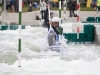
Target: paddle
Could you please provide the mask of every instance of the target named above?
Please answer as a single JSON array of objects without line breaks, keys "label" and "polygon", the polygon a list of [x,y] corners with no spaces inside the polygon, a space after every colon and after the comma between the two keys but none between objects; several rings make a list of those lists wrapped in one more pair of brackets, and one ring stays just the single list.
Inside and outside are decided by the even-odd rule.
[{"label": "paddle", "polygon": [[[49,23],[50,27],[48,33],[48,42],[49,46],[51,46],[56,44],[55,40],[55,36],[52,28],[51,23]],[[48,10],[49,18],[49,22],[51,22],[50,15],[50,6],[48,4]]]},{"label": "paddle", "polygon": [[[49,18],[49,22],[51,22],[50,13],[50,5],[48,3],[48,10]],[[49,23],[50,27],[49,31],[50,30],[52,30],[51,23]]]}]

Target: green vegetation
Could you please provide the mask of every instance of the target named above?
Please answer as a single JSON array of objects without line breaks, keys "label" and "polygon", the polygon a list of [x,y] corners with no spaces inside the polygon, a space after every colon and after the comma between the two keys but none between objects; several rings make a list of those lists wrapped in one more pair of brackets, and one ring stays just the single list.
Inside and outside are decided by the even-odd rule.
[{"label": "green vegetation", "polygon": [[[79,10],[84,11],[94,11],[94,8],[89,8],[83,7]],[[28,11],[28,7],[26,6],[23,7],[23,12],[27,12]],[[51,10],[59,10],[59,8],[51,8]],[[39,11],[39,8],[34,9],[33,7],[33,11]],[[68,12],[68,7],[67,10]],[[63,8],[62,9],[63,11]]]},{"label": "green vegetation", "polygon": [[[81,3],[81,7],[80,10],[83,11],[94,11],[94,8],[90,7],[91,8],[84,7],[87,5],[85,4],[82,5]],[[27,2],[24,3],[23,12],[27,12],[28,10],[28,6]],[[59,10],[59,7],[52,7],[51,10]],[[33,7],[33,11],[36,11],[40,9],[38,8],[34,9]],[[38,1],[40,0],[37,0]],[[63,8],[62,9],[63,11]],[[68,8],[67,9],[68,11]],[[34,1],[35,1],[35,0],[34,0]]]},{"label": "green vegetation", "polygon": [[[94,11],[94,8],[90,8],[82,7],[79,9],[82,11]],[[59,8],[51,8],[51,10],[59,10]],[[68,8],[67,9],[68,11]],[[63,9],[62,8],[62,10],[63,10]]]},{"label": "green vegetation", "polygon": [[[87,8],[83,7],[79,10],[84,11],[94,11],[94,8]],[[24,6],[22,10],[22,12],[28,12],[28,6]],[[59,10],[59,8],[51,8],[51,10]],[[33,7],[33,11],[39,11],[39,8],[34,9]],[[10,12],[10,10],[7,11]],[[68,12],[68,7],[67,10]],[[62,10],[63,10],[63,9],[62,8]]]},{"label": "green vegetation", "polygon": [[[86,7],[86,0],[79,0],[81,4],[80,3],[81,7],[80,10],[83,11],[94,11],[94,8],[91,7],[89,8]],[[27,12],[28,10],[28,5],[27,0],[25,0],[24,5],[22,12]],[[52,7],[51,10],[59,10],[59,6],[58,8],[56,7]],[[32,0],[33,2],[37,2],[39,5],[40,1],[41,0]],[[33,7],[33,11],[36,11],[40,9],[38,8],[34,9]],[[10,9],[7,11],[10,12]],[[68,12],[68,7],[67,10]],[[44,0],[46,1],[48,0]],[[62,1],[63,3],[63,0]],[[82,3],[82,1],[83,1],[83,2]],[[1,5],[0,4],[0,6],[1,6]],[[63,8],[62,9],[63,11]]]},{"label": "green vegetation", "polygon": [[[94,11],[94,8],[87,8],[83,7],[79,10],[84,11]],[[24,6],[22,10],[22,12],[27,12],[28,11],[28,7],[26,6]],[[51,10],[59,10],[59,8],[51,8]],[[39,11],[39,8],[34,9],[33,7],[33,11]],[[10,12],[10,10],[7,11]],[[67,10],[68,12],[68,7]],[[62,8],[62,10],[63,10],[63,9]]]},{"label": "green vegetation", "polygon": [[[94,8],[90,7],[90,8],[85,7],[86,5],[82,6],[81,6],[80,10],[83,11],[94,11]],[[23,12],[27,12],[28,10],[28,3],[26,2],[25,1],[24,6],[22,10]],[[59,7],[51,7],[51,10],[59,10]],[[33,11],[36,11],[40,9],[38,8],[34,9],[33,7]],[[10,12],[10,10],[7,11]],[[67,10],[68,12],[68,7]],[[37,0],[37,1],[38,1],[39,0]],[[63,8],[62,9],[63,11]]]}]

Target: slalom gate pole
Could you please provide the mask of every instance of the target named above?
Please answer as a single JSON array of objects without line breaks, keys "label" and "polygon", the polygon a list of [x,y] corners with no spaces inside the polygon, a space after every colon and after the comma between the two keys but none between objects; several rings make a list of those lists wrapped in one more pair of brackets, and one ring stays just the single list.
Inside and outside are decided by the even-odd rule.
[{"label": "slalom gate pole", "polygon": [[43,18],[44,20],[44,16],[45,6],[45,1],[43,1]]},{"label": "slalom gate pole", "polygon": [[29,4],[30,8],[31,13],[32,11],[32,5],[30,0],[30,6]]},{"label": "slalom gate pole", "polygon": [[61,0],[59,0],[59,25],[61,25]]},{"label": "slalom gate pole", "polygon": [[80,32],[79,28],[80,16],[79,11],[80,13],[80,5],[79,0],[77,0],[77,4],[76,8],[77,12],[77,39],[79,39],[79,30]]},{"label": "slalom gate pole", "polygon": [[41,0],[40,1],[40,26],[41,24]]},{"label": "slalom gate pole", "polygon": [[97,13],[97,17],[99,13],[98,9],[100,9],[100,0],[97,0],[97,11],[96,9]]},{"label": "slalom gate pole", "polygon": [[19,37],[18,44],[18,67],[21,67],[21,30],[22,18],[22,0],[19,0],[19,35],[18,39]]},{"label": "slalom gate pole", "polygon": [[[59,0],[59,27],[61,24],[61,0]],[[61,43],[62,37],[61,33],[59,36],[59,43]]]},{"label": "slalom gate pole", "polygon": [[64,10],[63,14],[64,12],[63,18],[64,16],[64,20],[66,23],[66,12],[67,4],[66,0],[64,0],[63,3],[63,12]]},{"label": "slalom gate pole", "polygon": [[97,10],[96,5],[94,9],[95,18],[95,22],[96,22]]},{"label": "slalom gate pole", "polygon": [[[50,14],[50,5],[48,5],[48,9],[49,19],[49,23],[51,21]],[[51,29],[51,23],[50,25],[50,31]]]},{"label": "slalom gate pole", "polygon": [[95,10],[95,22],[98,22],[98,18],[96,21],[96,17],[98,16],[98,7],[96,5]]},{"label": "slalom gate pole", "polygon": [[[2,17],[2,7],[3,3],[2,5],[2,0],[0,0],[0,23],[1,25]],[[1,26],[0,24],[0,28],[1,30]]]},{"label": "slalom gate pole", "polygon": [[[97,9],[97,18],[98,16],[98,7]],[[98,18],[97,21],[98,23]]]}]

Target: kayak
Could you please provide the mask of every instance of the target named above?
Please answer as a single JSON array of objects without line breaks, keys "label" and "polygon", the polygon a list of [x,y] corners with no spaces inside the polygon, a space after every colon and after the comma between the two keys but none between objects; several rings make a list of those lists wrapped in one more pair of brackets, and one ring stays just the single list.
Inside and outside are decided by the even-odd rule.
[{"label": "kayak", "polygon": [[63,55],[68,53],[68,51],[67,47],[63,46],[65,45],[60,44],[58,45],[54,45],[46,47],[45,51],[47,52],[48,51],[53,51],[59,53]]}]

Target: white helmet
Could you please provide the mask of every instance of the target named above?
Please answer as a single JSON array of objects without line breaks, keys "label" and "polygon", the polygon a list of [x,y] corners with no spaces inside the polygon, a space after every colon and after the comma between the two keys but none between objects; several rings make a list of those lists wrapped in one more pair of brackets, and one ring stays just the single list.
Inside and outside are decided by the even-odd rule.
[{"label": "white helmet", "polygon": [[52,22],[59,22],[59,18],[57,17],[53,17],[52,20]]}]

